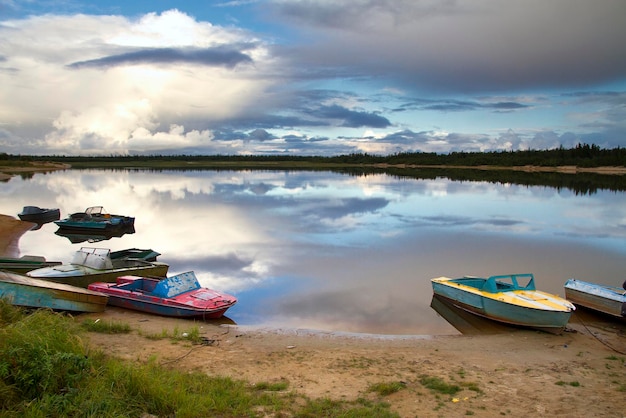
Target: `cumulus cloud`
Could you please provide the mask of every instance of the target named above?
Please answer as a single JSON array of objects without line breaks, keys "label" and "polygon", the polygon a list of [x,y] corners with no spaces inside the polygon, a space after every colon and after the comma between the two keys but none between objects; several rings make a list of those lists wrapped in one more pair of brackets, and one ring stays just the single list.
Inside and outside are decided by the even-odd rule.
[{"label": "cumulus cloud", "polygon": [[[253,36],[237,29],[226,29],[195,20],[181,12],[173,10],[160,15],[150,14],[135,20],[120,17],[75,15],[71,16],[48,15],[4,22],[0,27],[0,33],[5,40],[0,48],[0,56],[4,56],[0,77],[3,87],[0,100],[6,104],[0,118],[16,132],[26,135],[21,126],[39,126],[29,134],[38,137],[36,149],[59,153],[125,153],[139,144],[147,150],[166,146],[164,138],[172,141],[169,146],[201,146],[212,136],[208,131],[212,121],[236,117],[252,105],[249,98],[261,95],[273,82],[258,77],[256,67],[268,66],[263,57],[268,54]],[[202,129],[194,129],[194,123],[202,119]],[[173,131],[168,127],[174,124],[185,128]]]}]

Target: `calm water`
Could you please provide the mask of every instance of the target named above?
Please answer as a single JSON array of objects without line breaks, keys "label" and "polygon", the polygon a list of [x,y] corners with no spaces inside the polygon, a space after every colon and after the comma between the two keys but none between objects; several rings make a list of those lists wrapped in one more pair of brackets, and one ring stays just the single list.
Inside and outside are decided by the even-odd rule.
[{"label": "calm water", "polygon": [[95,246],[116,250],[132,247],[151,248],[162,253],[158,260],[169,263],[171,274],[194,270],[203,285],[232,293],[240,300],[227,314],[238,325],[386,334],[453,334],[458,332],[430,306],[432,295],[430,278],[442,276],[485,275],[534,272],[538,288],[563,296],[563,283],[570,277],[620,286],[626,275],[626,194],[607,191],[586,195],[551,188],[493,184],[485,182],[456,182],[444,179],[430,180],[400,179],[385,175],[358,177],[322,172],[242,171],[136,171],[70,170],[24,179],[16,177],[0,185],[0,213],[16,216],[23,206],[59,207],[63,217],[94,205],[103,205],[108,212],[136,216],[135,233],[98,242],[72,243],[68,238],[54,234],[58,228],[52,223],[25,234],[20,241],[20,254],[42,255],[51,260],[68,261],[80,246]]}]

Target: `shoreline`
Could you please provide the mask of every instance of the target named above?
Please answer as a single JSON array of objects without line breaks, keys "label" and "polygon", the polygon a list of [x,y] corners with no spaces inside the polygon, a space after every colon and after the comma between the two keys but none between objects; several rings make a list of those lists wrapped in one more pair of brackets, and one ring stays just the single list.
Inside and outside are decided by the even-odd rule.
[{"label": "shoreline", "polygon": [[[354,334],[311,330],[260,328],[162,317],[108,307],[104,313],[77,315],[76,321],[98,320],[129,323],[133,332],[121,335],[89,334],[89,346],[129,361],[154,362],[168,368],[244,380],[252,384],[286,382],[289,389],[310,397],[343,400],[365,399],[388,402],[392,411],[403,417],[433,417],[474,415],[482,417],[521,416],[570,417],[623,417],[626,410],[626,356],[615,351],[615,347],[626,349],[626,325],[573,318],[566,332],[559,335],[523,329],[487,335],[402,335]],[[438,394],[424,387],[421,382],[424,377],[432,377],[462,387],[456,395]],[[212,344],[196,345],[169,338],[154,338],[150,336],[179,335],[195,329]],[[383,397],[368,390],[372,385],[401,381],[404,389]]]},{"label": "shoreline", "polygon": [[[545,166],[495,166],[491,165],[469,166],[437,165],[388,164],[383,163],[381,164],[372,164],[371,167],[382,169],[454,169],[488,171],[516,171],[530,173],[543,173],[578,174],[589,173],[603,175],[626,175],[626,167],[613,166],[593,167],[563,166],[557,166],[553,167]],[[35,173],[40,172],[44,173],[60,170],[72,169],[71,164],[52,162],[28,162],[27,165],[19,166],[4,166],[0,164],[0,181],[6,181],[13,177],[22,173]],[[260,165],[259,169],[268,169],[267,165]],[[205,168],[210,171],[210,165]],[[245,166],[249,170],[249,164]]]}]

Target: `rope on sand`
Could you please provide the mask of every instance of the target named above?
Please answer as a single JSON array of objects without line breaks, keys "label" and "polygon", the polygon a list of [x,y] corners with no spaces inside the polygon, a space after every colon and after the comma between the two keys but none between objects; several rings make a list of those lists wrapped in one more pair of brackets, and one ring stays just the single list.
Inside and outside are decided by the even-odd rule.
[{"label": "rope on sand", "polygon": [[587,325],[580,315],[578,315],[576,311],[574,314],[578,320],[589,333],[591,335],[598,341],[613,351],[619,354],[626,355],[626,352],[619,350],[612,346],[608,343],[597,336]]}]

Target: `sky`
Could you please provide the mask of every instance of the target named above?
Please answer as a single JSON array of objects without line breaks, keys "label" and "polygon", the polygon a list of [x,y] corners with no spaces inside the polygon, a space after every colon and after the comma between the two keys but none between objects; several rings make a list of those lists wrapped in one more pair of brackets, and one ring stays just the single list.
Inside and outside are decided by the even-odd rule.
[{"label": "sky", "polygon": [[0,0],[0,153],[38,155],[338,155],[356,153],[383,155],[405,152],[432,152],[436,153],[568,148],[584,143],[607,148],[626,147],[626,0],[361,0],[282,0],[152,1]]}]

